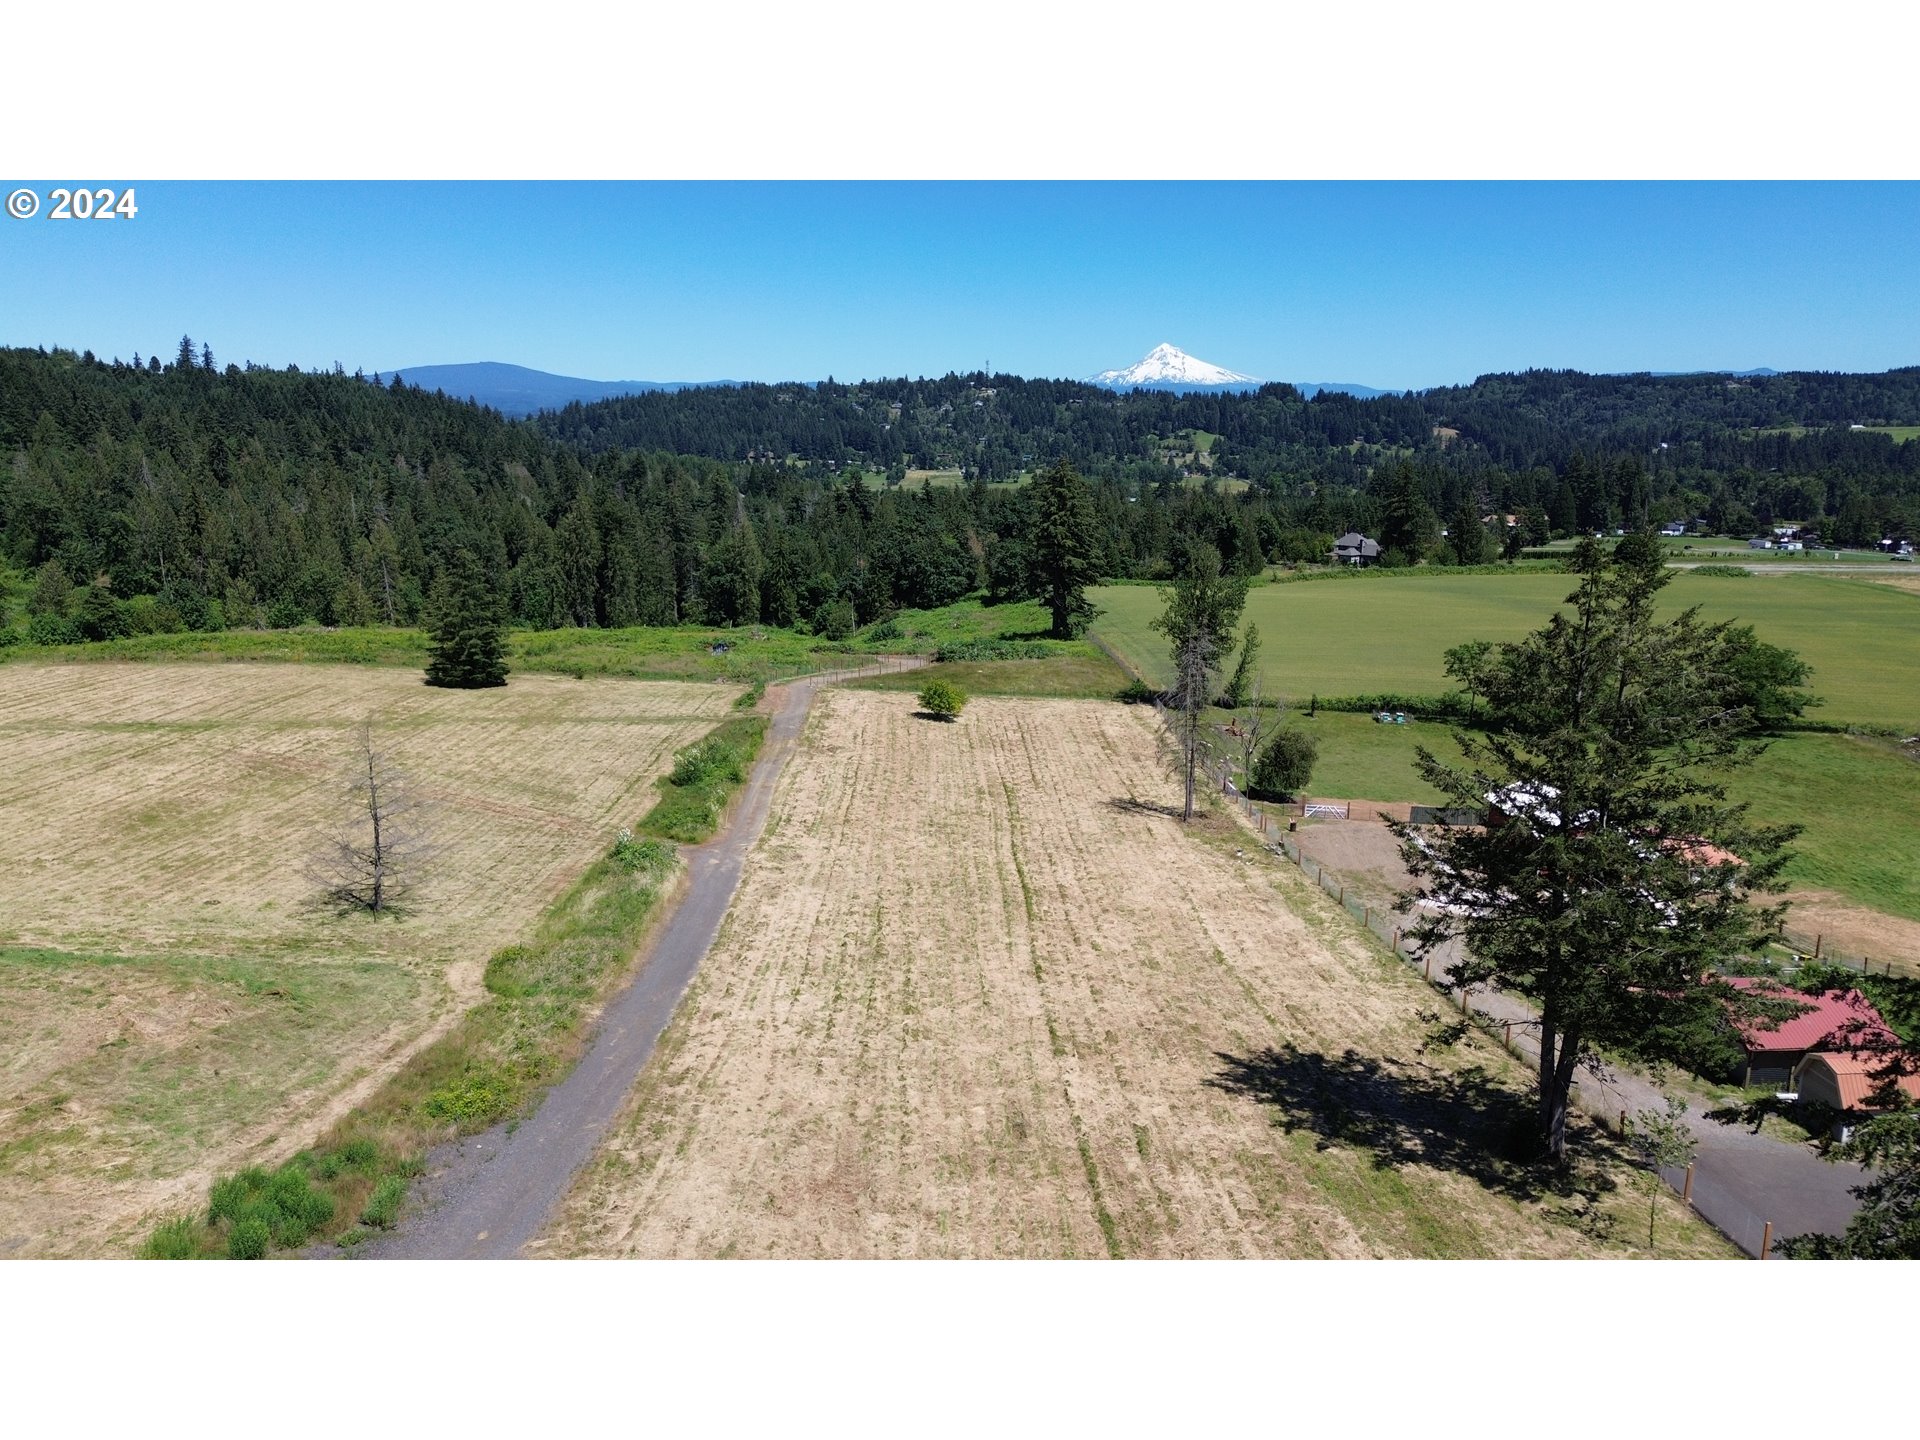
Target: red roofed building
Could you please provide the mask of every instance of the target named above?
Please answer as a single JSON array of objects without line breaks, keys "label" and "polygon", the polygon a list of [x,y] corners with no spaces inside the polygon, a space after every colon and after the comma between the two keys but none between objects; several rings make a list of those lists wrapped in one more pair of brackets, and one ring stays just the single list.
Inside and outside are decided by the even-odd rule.
[{"label": "red roofed building", "polygon": [[1747,1084],[1785,1080],[1810,1052],[1851,1050],[1865,1043],[1895,1040],[1876,1008],[1857,990],[1825,992],[1818,996],[1805,995],[1762,977],[1728,977],[1728,983],[1743,991],[1773,999],[1788,999],[1812,1008],[1781,1022],[1735,1019],[1747,1057]]}]

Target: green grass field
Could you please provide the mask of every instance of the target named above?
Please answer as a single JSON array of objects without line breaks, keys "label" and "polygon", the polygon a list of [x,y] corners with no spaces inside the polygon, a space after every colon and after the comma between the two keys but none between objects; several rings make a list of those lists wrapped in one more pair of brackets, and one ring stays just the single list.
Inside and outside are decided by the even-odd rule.
[{"label": "green grass field", "polygon": [[[1254,587],[1244,614],[1260,628],[1266,693],[1303,706],[1310,697],[1369,693],[1436,694],[1453,688],[1442,668],[1444,649],[1470,639],[1514,640],[1540,625],[1574,586],[1570,575],[1538,572],[1508,576],[1421,574]],[[1825,722],[1920,727],[1920,596],[1834,577],[1706,577],[1680,572],[1663,594],[1667,610],[1698,604],[1706,619],[1752,622],[1760,639],[1797,651],[1814,669],[1812,689],[1825,703],[1814,715]],[[1094,631],[1150,680],[1163,685],[1171,678],[1165,642],[1148,627],[1163,605],[1154,587],[1111,586],[1091,592],[1102,611]]]},{"label": "green grass field", "polygon": [[[1730,798],[1751,803],[1755,817],[1770,824],[1799,824],[1804,828],[1784,877],[1791,886],[1838,892],[1865,906],[1920,921],[1920,802],[1920,764],[1902,755],[1896,742],[1876,738],[1800,732],[1777,737],[1754,766],[1729,777]],[[1368,715],[1324,712],[1309,720],[1303,711],[1289,711],[1286,721],[1313,734],[1321,747],[1309,789],[1312,794],[1336,798],[1437,803],[1441,798],[1415,772],[1415,748],[1422,745],[1444,762],[1459,757],[1447,724],[1412,722],[1405,726],[1379,726]]]}]

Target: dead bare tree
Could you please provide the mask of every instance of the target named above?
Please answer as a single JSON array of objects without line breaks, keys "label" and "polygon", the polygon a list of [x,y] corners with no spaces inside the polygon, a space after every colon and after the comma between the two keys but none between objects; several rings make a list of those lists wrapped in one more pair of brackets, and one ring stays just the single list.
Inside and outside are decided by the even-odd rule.
[{"label": "dead bare tree", "polygon": [[319,850],[309,859],[308,873],[324,903],[340,909],[381,913],[398,907],[415,891],[422,871],[434,856],[429,809],[410,780],[377,745],[370,719],[355,727],[352,757],[339,784],[345,813]]},{"label": "dead bare tree", "polygon": [[1252,790],[1252,766],[1258,754],[1260,739],[1266,730],[1268,717],[1262,705],[1263,679],[1257,674],[1253,678],[1244,704],[1236,718],[1236,726],[1242,754],[1241,787],[1244,792]]},{"label": "dead bare tree", "polygon": [[1175,682],[1167,697],[1173,714],[1171,729],[1179,770],[1184,782],[1183,820],[1192,820],[1195,809],[1195,779],[1204,755],[1205,712],[1210,702],[1214,674],[1218,667],[1218,646],[1210,633],[1200,632],[1185,636],[1175,648]]}]

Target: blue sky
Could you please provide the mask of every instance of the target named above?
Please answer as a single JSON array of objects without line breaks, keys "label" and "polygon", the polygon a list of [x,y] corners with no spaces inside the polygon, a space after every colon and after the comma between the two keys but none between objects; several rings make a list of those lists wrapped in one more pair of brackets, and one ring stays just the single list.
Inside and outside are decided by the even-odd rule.
[{"label": "blue sky", "polygon": [[1604,370],[1757,367],[1872,370],[1920,362],[1920,183],[1480,183],[140,183],[132,221],[0,220],[0,343],[90,348],[104,356],[171,352],[182,331],[211,343],[218,359],[367,369],[494,359],[598,379],[842,379],[992,367],[1021,374],[1078,376],[1131,362],[1160,341],[1261,378],[1421,387],[1529,365]]}]

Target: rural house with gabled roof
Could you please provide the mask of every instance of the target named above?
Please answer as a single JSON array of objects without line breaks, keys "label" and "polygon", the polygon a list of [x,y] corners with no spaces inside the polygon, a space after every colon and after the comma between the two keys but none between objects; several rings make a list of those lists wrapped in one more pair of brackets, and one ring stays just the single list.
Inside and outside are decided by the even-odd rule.
[{"label": "rural house with gabled roof", "polygon": [[1371,565],[1378,561],[1381,551],[1377,542],[1357,532],[1347,532],[1336,541],[1332,553],[1333,562],[1361,566]]}]

